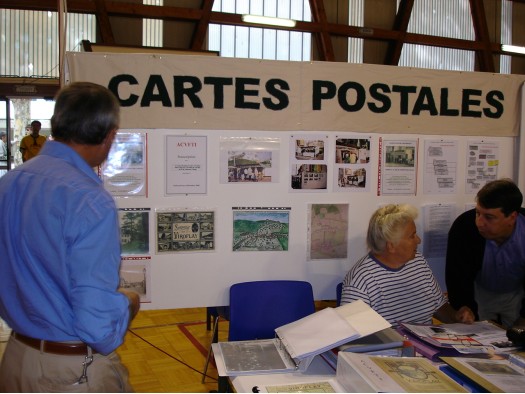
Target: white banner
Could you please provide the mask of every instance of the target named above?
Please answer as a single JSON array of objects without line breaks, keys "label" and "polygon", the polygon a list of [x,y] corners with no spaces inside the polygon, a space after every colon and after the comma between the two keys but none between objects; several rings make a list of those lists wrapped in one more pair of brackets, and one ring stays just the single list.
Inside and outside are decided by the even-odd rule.
[{"label": "white banner", "polygon": [[122,107],[121,128],[296,131],[338,131],[451,135],[500,136],[517,136],[519,131],[521,86],[525,80],[525,76],[469,72],[442,71],[377,65],[322,62],[294,62],[225,58],[205,56],[177,55],[79,53],[74,52],[66,54],[66,83],[76,81],[91,81],[108,87],[118,96]]}]

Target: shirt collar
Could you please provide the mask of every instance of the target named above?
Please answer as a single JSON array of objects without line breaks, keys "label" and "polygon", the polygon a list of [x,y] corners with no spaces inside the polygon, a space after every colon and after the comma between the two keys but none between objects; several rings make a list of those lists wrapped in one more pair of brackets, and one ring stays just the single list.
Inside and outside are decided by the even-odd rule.
[{"label": "shirt collar", "polygon": [[88,164],[79,154],[66,144],[56,141],[51,140],[46,142],[43,146],[40,152],[40,155],[47,155],[64,161],[70,164],[79,170],[98,183],[102,183],[102,181],[92,168]]}]

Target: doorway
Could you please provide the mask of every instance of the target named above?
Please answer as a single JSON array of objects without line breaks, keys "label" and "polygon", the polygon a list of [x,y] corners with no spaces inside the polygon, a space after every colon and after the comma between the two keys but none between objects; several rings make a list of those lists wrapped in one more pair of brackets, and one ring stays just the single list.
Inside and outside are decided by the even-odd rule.
[{"label": "doorway", "polygon": [[54,101],[41,98],[1,97],[0,98],[0,135],[5,134],[5,138],[6,154],[4,159],[0,151],[0,176],[22,164],[22,159],[19,147],[20,141],[30,130],[30,125],[33,120],[40,120],[42,127],[39,133],[49,138],[51,130],[50,120],[54,109]]}]

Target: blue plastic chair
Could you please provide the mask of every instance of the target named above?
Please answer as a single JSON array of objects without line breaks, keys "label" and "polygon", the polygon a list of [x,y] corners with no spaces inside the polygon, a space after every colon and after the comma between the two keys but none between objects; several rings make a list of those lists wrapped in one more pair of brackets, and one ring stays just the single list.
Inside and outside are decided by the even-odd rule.
[{"label": "blue plastic chair", "polygon": [[343,282],[339,282],[336,288],[336,306],[340,306],[341,305],[342,291],[343,286]]},{"label": "blue plastic chair", "polygon": [[238,283],[230,286],[229,331],[229,341],[264,339],[274,338],[276,328],[302,318],[315,312],[315,306],[312,286],[309,282],[288,280],[269,280]]}]

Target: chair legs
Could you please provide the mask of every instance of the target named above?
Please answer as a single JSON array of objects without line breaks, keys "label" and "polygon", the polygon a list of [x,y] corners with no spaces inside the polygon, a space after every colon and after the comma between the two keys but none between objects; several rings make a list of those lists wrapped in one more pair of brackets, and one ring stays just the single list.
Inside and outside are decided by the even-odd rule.
[{"label": "chair legs", "polygon": [[217,315],[212,318],[214,318],[213,329],[213,334],[211,342],[208,349],[208,352],[206,360],[202,378],[201,382],[204,383],[207,375],[206,375],[211,358],[212,354],[212,344],[218,342],[218,330],[219,320],[220,318],[218,314]]},{"label": "chair legs", "polygon": [[210,331],[211,329],[211,325],[213,319],[214,322],[215,317],[219,316],[218,315],[218,307],[207,307],[206,310],[206,327],[207,331]]}]

